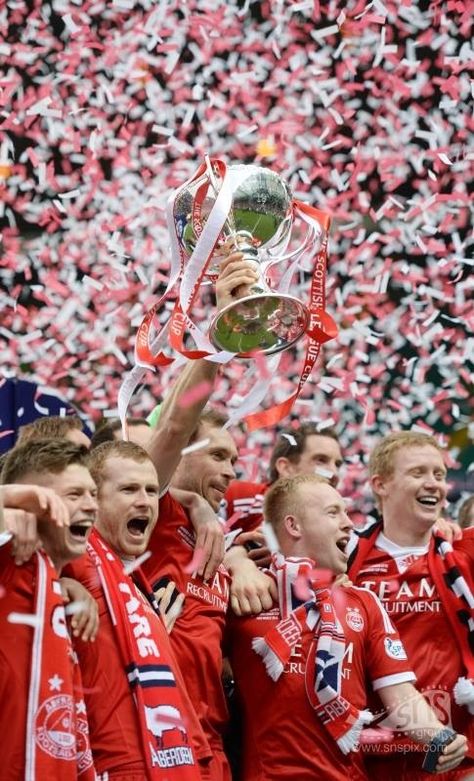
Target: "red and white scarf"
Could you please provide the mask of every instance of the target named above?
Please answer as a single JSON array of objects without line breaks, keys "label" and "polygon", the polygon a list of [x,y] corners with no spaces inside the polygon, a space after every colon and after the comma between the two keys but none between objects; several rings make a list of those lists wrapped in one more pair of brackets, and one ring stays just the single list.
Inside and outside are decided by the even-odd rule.
[{"label": "red and white scarf", "polygon": [[[306,689],[309,701],[323,724],[344,754],[357,750],[361,730],[374,718],[368,710],[360,711],[349,703],[341,694],[342,666],[346,646],[344,633],[335,611],[329,586],[323,586],[315,580],[315,564],[311,559],[285,558],[280,554],[273,554],[270,571],[277,583],[281,621],[262,638],[254,638],[252,648],[263,658],[267,672],[273,680],[278,681],[306,625],[316,635],[306,661]],[[304,601],[297,597],[298,593],[304,596]]]},{"label": "red and white scarf", "polygon": [[[462,557],[461,552],[456,551],[440,531],[433,530],[427,557],[428,568],[447,617],[449,621],[460,652],[466,675],[460,677],[454,687],[453,692],[456,703],[467,707],[470,713],[474,715],[474,579],[472,571]],[[383,529],[383,524],[379,521],[355,535],[351,547],[348,569],[349,577],[356,577],[359,570],[374,546],[380,533]]]},{"label": "red and white scarf", "polygon": [[125,573],[123,563],[94,528],[88,539],[88,552],[96,566],[115,633],[115,638],[136,707],[140,729],[147,781],[158,781],[170,777],[170,768],[166,769],[166,759],[161,757],[159,742],[166,730],[178,730],[181,734],[183,745],[175,750],[175,756],[179,753],[180,777],[185,781],[193,781],[200,777],[186,727],[187,714],[183,712],[183,700],[173,671],[174,663],[165,628],[161,637],[150,623],[148,612],[134,582],[159,616],[159,610],[150,586],[141,570],[137,568],[133,574],[135,580]]},{"label": "red and white scarf", "polygon": [[25,778],[31,781],[59,778],[63,781],[93,781],[96,777],[93,767],[85,705],[82,695],[82,684],[79,666],[71,645],[66,623],[63,598],[57,572],[48,556],[40,550],[35,555],[35,607],[26,728],[25,765]]}]

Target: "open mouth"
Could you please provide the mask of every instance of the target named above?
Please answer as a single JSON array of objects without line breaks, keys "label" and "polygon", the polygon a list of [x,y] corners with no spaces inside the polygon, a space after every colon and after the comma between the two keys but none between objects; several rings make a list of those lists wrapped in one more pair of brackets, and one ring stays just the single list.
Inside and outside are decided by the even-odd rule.
[{"label": "open mouth", "polygon": [[430,495],[425,495],[427,496],[422,496],[417,498],[418,503],[419,503],[424,506],[427,507],[433,508],[437,506],[438,502],[438,501],[437,497]]},{"label": "open mouth", "polygon": [[145,532],[147,528],[149,522],[147,518],[133,518],[127,522],[127,528],[130,534],[135,537],[141,537]]},{"label": "open mouth", "polygon": [[86,521],[79,521],[74,523],[69,526],[69,533],[74,539],[82,542],[86,540],[87,535],[92,527],[92,522],[88,520]]},{"label": "open mouth", "polygon": [[339,540],[336,543],[337,548],[343,553],[345,554],[349,538],[343,538]]}]

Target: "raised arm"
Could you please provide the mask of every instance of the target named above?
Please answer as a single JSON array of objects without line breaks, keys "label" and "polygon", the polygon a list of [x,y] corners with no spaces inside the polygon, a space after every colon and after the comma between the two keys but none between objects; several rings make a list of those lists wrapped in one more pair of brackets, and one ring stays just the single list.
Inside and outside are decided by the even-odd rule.
[{"label": "raised arm", "polygon": [[[187,445],[191,435],[197,424],[200,415],[211,395],[219,364],[204,360],[196,360],[188,363],[176,381],[171,392],[163,402],[158,423],[147,445],[147,449],[158,473],[159,483],[162,490],[168,485],[181,457],[181,452]],[[185,397],[201,384],[203,389],[198,398],[188,404]]]},{"label": "raised arm", "polygon": [[[163,402],[160,412],[160,416],[147,447],[157,471],[161,489],[168,485],[181,457],[181,452],[188,444],[190,437],[198,422],[200,414],[211,396],[219,364],[203,359],[188,362],[181,374],[177,379],[172,390]],[[245,261],[241,252],[233,252],[221,265],[220,275],[216,283],[217,310],[219,311],[230,302],[244,295],[249,286],[257,280],[257,274],[251,261]],[[197,395],[193,396],[193,390],[200,388]]]}]

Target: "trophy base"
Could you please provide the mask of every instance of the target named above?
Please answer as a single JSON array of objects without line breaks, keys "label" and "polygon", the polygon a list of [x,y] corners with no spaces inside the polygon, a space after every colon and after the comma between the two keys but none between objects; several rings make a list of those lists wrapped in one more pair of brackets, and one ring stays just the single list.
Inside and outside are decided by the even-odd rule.
[{"label": "trophy base", "polygon": [[210,326],[209,337],[214,346],[218,349],[236,353],[238,357],[251,357],[256,353],[271,355],[287,349],[299,340],[308,326],[309,313],[306,307],[292,295],[263,293],[244,297],[230,304],[215,316]]}]

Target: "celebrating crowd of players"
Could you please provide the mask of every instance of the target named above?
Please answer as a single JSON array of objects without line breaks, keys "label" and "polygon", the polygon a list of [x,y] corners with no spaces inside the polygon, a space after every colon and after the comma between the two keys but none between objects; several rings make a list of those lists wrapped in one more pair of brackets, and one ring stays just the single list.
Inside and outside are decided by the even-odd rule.
[{"label": "celebrating crowd of players", "polygon": [[[2,739],[1,781],[93,780],[128,781],[206,781],[347,780],[422,781],[434,772],[443,780],[474,779],[474,528],[454,532],[441,518],[448,490],[443,453],[434,437],[405,431],[385,436],[370,455],[369,477],[381,520],[356,532],[336,487],[343,457],[334,431],[307,424],[280,434],[271,457],[269,484],[235,482],[236,446],[222,414],[206,406],[218,365],[198,360],[188,364],[161,408],[158,423],[150,429],[144,420],[129,426],[129,441],[122,441],[119,427],[105,426],[89,443],[76,418],[45,418],[24,428],[2,465],[0,540],[0,723]],[[225,261],[216,289],[220,308],[255,280],[255,270],[236,252]],[[210,388],[207,397],[191,393],[196,386]]]}]

